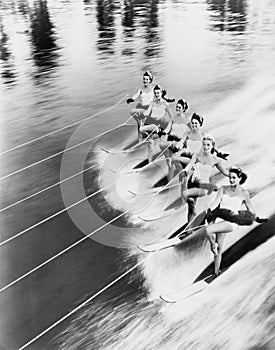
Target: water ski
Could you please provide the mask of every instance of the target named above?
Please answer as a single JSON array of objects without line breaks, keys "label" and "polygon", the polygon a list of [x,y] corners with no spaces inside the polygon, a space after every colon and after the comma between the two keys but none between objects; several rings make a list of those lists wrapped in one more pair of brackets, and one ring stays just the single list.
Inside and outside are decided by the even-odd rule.
[{"label": "water ski", "polygon": [[178,182],[177,184],[173,184],[168,186],[168,184],[166,185],[161,186],[149,189],[148,191],[144,192],[140,192],[128,191],[131,193],[137,196],[147,195],[152,194],[157,194],[162,192],[176,187],[180,187],[180,185]]},{"label": "water ski", "polygon": [[208,286],[208,283],[206,281],[202,280],[189,286],[177,291],[177,292],[166,294],[168,295],[160,295],[159,298],[163,301],[167,303],[175,303],[181,300],[191,296],[202,291],[203,290]]},{"label": "water ski", "polygon": [[146,245],[137,245],[137,247],[141,250],[145,252],[152,252],[164,249],[175,246],[176,245],[181,243],[184,239],[184,238],[188,236],[192,231],[193,227],[194,229],[202,223],[205,217],[206,213],[204,210],[203,212],[197,215],[192,221],[189,225],[184,225],[172,234],[170,236],[168,239],[154,243],[153,243]]},{"label": "water ski", "polygon": [[204,290],[208,287],[211,282],[222,274],[226,269],[223,269],[220,275],[218,276],[212,275],[214,274],[209,275],[202,279],[190,285],[180,289],[174,292],[161,295],[158,297],[163,301],[169,303],[175,303],[179,301],[183,300]]},{"label": "water ski", "polygon": [[145,252],[153,252],[167,248],[174,246],[182,242],[182,241],[179,237],[175,237],[175,238],[159,242],[154,243],[147,245],[137,245],[137,247],[141,250]]},{"label": "water ski", "polygon": [[117,155],[125,153],[129,153],[129,151],[127,150],[123,150],[117,151],[113,150],[109,150],[103,147],[101,147],[101,150],[106,153],[109,154]]},{"label": "water ski", "polygon": [[143,141],[127,149],[117,150],[109,150],[103,147],[101,147],[101,150],[106,153],[111,154],[115,154],[113,155],[132,153],[130,152],[134,151],[140,147],[141,147],[149,142],[146,140]]},{"label": "water ski", "polygon": [[175,207],[167,211],[162,211],[158,213],[154,216],[151,216],[147,218],[145,217],[139,216],[139,219],[146,222],[151,222],[163,219],[164,218],[166,218],[170,216],[174,213],[176,212],[179,207]]}]

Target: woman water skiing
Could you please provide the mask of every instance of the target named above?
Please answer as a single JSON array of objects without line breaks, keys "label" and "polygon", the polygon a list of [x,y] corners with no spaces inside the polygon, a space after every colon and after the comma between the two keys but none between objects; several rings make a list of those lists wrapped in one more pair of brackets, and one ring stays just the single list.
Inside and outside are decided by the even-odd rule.
[{"label": "woman water skiing", "polygon": [[[207,217],[208,221],[213,221],[217,216],[218,218],[215,222],[211,222],[207,227],[203,229],[210,243],[211,250],[214,255],[214,275],[218,276],[220,272],[221,259],[222,255],[224,239],[226,233],[232,232],[237,225],[249,225],[256,221],[260,223],[266,222],[268,220],[256,217],[255,210],[252,204],[248,191],[241,186],[246,181],[247,177],[246,173],[240,168],[233,166],[229,170],[229,185],[221,186],[214,201],[211,204],[207,213]],[[247,209],[249,211],[240,211],[243,204]]]},{"label": "woman water skiing", "polygon": [[[197,113],[193,113],[191,120],[191,129],[186,132],[183,137],[179,142],[174,144],[175,150],[179,150],[173,158],[174,164],[177,169],[179,164],[185,166],[190,160],[190,159],[194,153],[198,153],[200,150],[202,145],[202,141],[205,134],[201,129],[203,124],[204,118]],[[225,160],[229,154],[220,152],[214,148],[211,150],[220,158]]]},{"label": "woman water skiing", "polygon": [[188,223],[195,215],[195,207],[196,199],[211,193],[216,187],[212,184],[210,179],[213,173],[214,167],[225,176],[229,176],[229,171],[225,169],[218,158],[215,154],[215,141],[212,135],[205,135],[202,140],[202,147],[198,153],[194,153],[191,159],[185,169],[184,172],[186,176],[182,180],[182,185],[181,189],[182,199],[183,203],[188,203]]},{"label": "woman water skiing", "polygon": [[162,90],[160,86],[156,85],[153,90],[154,90],[154,100],[150,103],[149,107],[143,112],[144,118],[140,120],[140,126],[139,130],[140,134],[144,137],[149,137],[148,146],[148,159],[150,163],[152,161],[153,145],[153,135],[163,129],[166,134],[168,131],[168,127],[172,118],[172,114],[169,107],[168,103],[162,97]]},{"label": "woman water skiing", "polygon": [[[153,76],[151,72],[150,71],[146,71],[143,75],[143,87],[140,88],[132,97],[128,98],[127,97],[126,103],[129,104],[137,100],[138,100],[138,102],[135,108],[131,109],[130,113],[136,121],[137,122],[138,130],[138,140],[141,141],[142,137],[140,133],[140,127],[141,121],[144,117],[144,111],[147,110],[150,105],[151,102],[153,102],[155,96],[154,94],[154,90],[152,84],[153,80]],[[163,90],[161,96],[165,101],[170,102],[174,102],[174,99],[170,99],[165,95],[167,94],[166,90]]]},{"label": "woman water skiing", "polygon": [[137,100],[138,100],[138,102],[135,108],[131,109],[131,115],[133,116],[137,123],[138,127],[138,140],[140,141],[142,136],[139,132],[140,126],[140,120],[144,117],[143,112],[147,109],[154,98],[154,93],[152,85],[153,80],[153,76],[151,72],[150,71],[146,71],[143,75],[143,87],[139,89],[138,90],[134,95],[126,100],[127,104],[129,104]]},{"label": "woman water skiing", "polygon": [[161,137],[160,144],[160,148],[164,153],[167,163],[169,171],[169,180],[171,180],[173,176],[172,157],[177,150],[174,145],[174,144],[178,142],[183,138],[187,131],[190,127],[190,119],[185,113],[188,108],[188,105],[186,101],[180,98],[177,102],[175,109],[175,113],[172,117],[166,129],[167,131],[162,130],[157,134]]},{"label": "woman water skiing", "polygon": [[[201,129],[204,121],[203,117],[194,112],[191,118],[190,129],[189,131],[188,129],[179,142],[172,144],[177,152],[173,159],[175,167],[178,168],[179,163],[184,166],[189,162],[193,154],[199,152],[202,146],[202,141],[204,136],[204,132]],[[181,168],[178,169],[181,170]]]}]

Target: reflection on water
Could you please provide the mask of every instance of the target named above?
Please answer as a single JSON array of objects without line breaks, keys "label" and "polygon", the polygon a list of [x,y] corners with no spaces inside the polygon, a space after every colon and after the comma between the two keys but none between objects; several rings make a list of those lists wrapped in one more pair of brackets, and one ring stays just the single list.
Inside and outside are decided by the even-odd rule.
[{"label": "reflection on water", "polygon": [[[159,33],[158,10],[159,0],[153,0],[148,1],[142,0],[125,0],[121,2],[114,0],[110,0],[104,1],[98,0],[96,6],[96,15],[98,26],[98,33],[97,48],[101,54],[100,58],[108,58],[115,53],[116,47],[116,39],[117,33],[116,19],[120,14],[122,17],[121,22],[124,39],[123,46],[121,53],[125,56],[129,56],[134,55],[137,51],[137,49],[134,42],[140,39],[140,30],[144,31],[141,37],[145,39],[145,43],[143,51],[146,58],[150,58],[155,57],[160,54],[161,48],[160,44],[161,38]],[[90,1],[84,1],[84,4],[92,10],[90,3]]]},{"label": "reflection on water", "polygon": [[107,55],[113,54],[114,50],[113,46],[116,35],[114,25],[114,13],[116,9],[116,2],[113,0],[108,0],[104,1],[98,0],[96,9],[97,9],[98,34],[97,47],[99,51],[101,51]]},{"label": "reflection on water", "polygon": [[149,57],[157,56],[160,52],[160,47],[159,43],[160,39],[158,27],[158,17],[157,13],[158,9],[158,0],[151,0],[150,2],[150,6],[147,19],[146,16],[144,20],[144,25],[146,29],[147,48],[145,51],[145,55]]},{"label": "reflection on water", "polygon": [[26,16],[28,16],[30,11],[29,7],[28,2],[27,0],[19,0],[21,1],[17,1],[18,5],[18,11],[21,15]]},{"label": "reflection on water", "polygon": [[9,37],[7,33],[4,28],[2,21],[1,20],[0,27],[0,32],[1,36],[0,41],[0,53],[1,71],[1,75],[4,81],[4,84],[11,84],[15,83],[16,79],[16,74],[13,60],[12,55],[12,53],[9,47]]},{"label": "reflection on water", "polygon": [[[18,25],[20,29],[11,34],[14,36],[19,36],[16,39],[20,45],[22,40],[21,37],[29,36],[31,45],[30,54],[37,70],[34,74],[35,79],[40,77],[43,73],[52,71],[56,67],[58,66],[58,51],[59,49],[56,43],[55,29],[50,17],[48,9],[47,0],[41,0],[35,1],[31,6],[27,0],[22,0],[18,1],[11,1],[0,3],[0,9],[3,11],[11,12],[15,21],[7,31],[5,28],[1,17],[0,32],[1,36],[0,47],[1,75],[4,79],[4,83],[12,85],[16,82],[17,74],[14,61],[19,55],[16,51],[17,47],[12,45],[9,39],[9,33]],[[29,49],[29,40],[28,40],[23,50],[24,51]],[[20,17],[24,20],[22,25]],[[21,31],[21,26],[24,27]]]},{"label": "reflection on water", "polygon": [[[124,0],[124,9],[122,17],[123,32],[124,32],[125,37],[131,38],[133,36],[135,28],[134,27],[134,13],[135,15],[134,6],[134,0]],[[129,54],[131,54],[130,51]]]},{"label": "reflection on water", "polygon": [[207,0],[208,10],[212,12],[211,17],[212,21],[211,25],[211,29],[219,31],[225,31],[237,33],[241,34],[241,33],[245,32],[247,24],[247,4],[246,0],[237,0],[239,1],[233,0]]},{"label": "reflection on water", "polygon": [[43,0],[39,0],[38,2],[35,2],[34,7],[30,13],[31,29],[30,33],[32,45],[32,53],[33,59],[38,69],[36,76],[39,77],[43,72],[51,70],[57,66],[57,56],[58,58],[57,49],[58,49],[55,38],[54,27],[50,19],[47,5],[47,1]]}]

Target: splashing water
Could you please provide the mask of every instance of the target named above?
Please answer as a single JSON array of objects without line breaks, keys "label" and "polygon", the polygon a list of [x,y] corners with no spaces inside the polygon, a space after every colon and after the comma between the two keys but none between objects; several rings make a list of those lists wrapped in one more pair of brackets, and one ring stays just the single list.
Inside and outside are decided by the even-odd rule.
[{"label": "splashing water", "polygon": [[[130,349],[194,349],[198,350],[213,349],[275,349],[274,329],[275,319],[275,273],[273,268],[275,255],[275,238],[273,237],[239,260],[205,290],[176,304],[164,304],[155,298],[161,293],[168,292],[189,284],[208,266],[212,259],[206,239],[200,235],[192,237],[176,249],[169,249],[155,253],[144,263],[140,271],[132,278],[143,282],[143,288],[147,290],[146,296],[139,291],[133,292],[130,288],[126,295],[119,297],[115,301],[110,299],[105,305],[99,301],[87,307],[79,316],[75,318],[59,340],[59,349]],[[208,127],[222,149],[231,153],[229,162],[243,166],[249,172],[249,179],[246,186],[255,196],[256,210],[262,215],[270,216],[274,214],[273,198],[275,194],[274,179],[275,154],[274,149],[273,130],[275,78],[271,76],[257,78],[236,95],[230,96],[209,113]],[[241,232],[240,236],[234,233],[226,238],[228,247],[250,232],[251,228]],[[270,230],[270,236],[274,235],[274,219],[267,229],[264,225],[258,229],[257,235],[265,235],[266,230]],[[128,250],[129,256],[144,259],[145,255],[134,248]],[[115,194],[111,191],[105,194],[112,206],[116,206]],[[157,207],[164,198],[158,197],[154,203]],[[172,225],[172,218],[166,220],[166,225]],[[155,223],[145,226],[149,231]],[[107,184],[107,177],[103,176],[103,183]],[[122,209],[123,203],[118,201],[118,207]],[[138,176],[132,182],[137,184]],[[128,183],[123,180],[123,186]]]}]

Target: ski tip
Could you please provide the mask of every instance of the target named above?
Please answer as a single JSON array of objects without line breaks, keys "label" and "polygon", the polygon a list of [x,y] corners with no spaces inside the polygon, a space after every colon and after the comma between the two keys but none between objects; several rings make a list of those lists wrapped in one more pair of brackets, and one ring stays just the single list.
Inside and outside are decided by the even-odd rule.
[{"label": "ski tip", "polygon": [[107,150],[106,148],[102,147],[101,146],[101,150],[106,153],[109,154],[118,155],[122,153],[127,153],[127,150],[125,150],[117,151],[119,150],[115,151]]},{"label": "ski tip", "polygon": [[176,301],[174,300],[172,300],[162,295],[160,295],[159,298],[160,299],[165,302],[168,303],[173,304],[171,303],[176,303]]},{"label": "ski tip", "polygon": [[164,214],[166,213],[160,212],[162,213],[157,216],[149,218],[141,217],[143,216],[138,216],[139,219],[146,222],[152,222],[157,221],[168,217],[172,214],[170,213]]},{"label": "ski tip", "polygon": [[182,184],[178,183],[169,183],[167,184],[161,188],[161,191],[173,189],[172,188],[178,187]]},{"label": "ski tip", "polygon": [[140,169],[133,169],[131,170],[125,171],[124,174],[131,174],[136,173],[140,171]]},{"label": "ski tip", "polygon": [[208,283],[203,280],[200,281],[195,283],[194,283],[166,296],[161,294],[160,298],[164,301],[168,303],[175,303],[183,301],[187,299],[192,296],[196,295],[205,290],[205,289],[208,285]]},{"label": "ski tip", "polygon": [[111,170],[111,171],[120,175],[126,175],[131,174],[136,172],[136,170],[122,171],[116,171],[110,168],[108,169]]},{"label": "ski tip", "polygon": [[138,220],[139,219],[146,222],[150,221],[150,218],[149,220],[146,218],[144,218],[140,216],[138,216]]},{"label": "ski tip", "polygon": [[113,170],[115,169],[108,168],[108,170],[109,170],[115,174],[117,174],[117,171]]},{"label": "ski tip", "polygon": [[139,194],[131,190],[128,190],[129,193],[135,196],[138,196]]},{"label": "ski tip", "polygon": [[146,246],[140,245],[138,243],[137,248],[144,252],[148,253],[153,252],[153,251],[146,248]]},{"label": "ski tip", "polygon": [[165,217],[166,216],[160,216],[148,218],[140,216],[138,216],[139,219],[146,222],[151,222],[159,220]]},{"label": "ski tip", "polygon": [[145,222],[152,222],[158,220],[158,218],[147,218],[139,216],[138,217],[139,219]]},{"label": "ski tip", "polygon": [[131,190],[128,190],[128,192],[136,196],[140,196],[151,195],[153,193],[155,192],[148,192],[140,193],[142,192],[138,193],[140,192],[135,192]]}]

